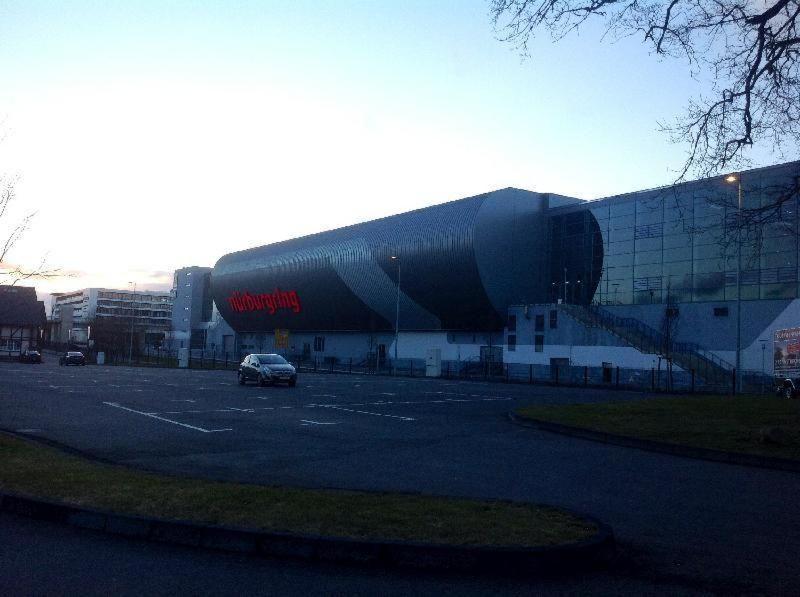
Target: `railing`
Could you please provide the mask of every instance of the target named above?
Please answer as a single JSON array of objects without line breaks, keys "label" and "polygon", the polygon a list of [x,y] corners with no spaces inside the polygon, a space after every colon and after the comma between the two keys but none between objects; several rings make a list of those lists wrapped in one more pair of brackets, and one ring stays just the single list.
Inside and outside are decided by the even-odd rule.
[{"label": "railing", "polygon": [[696,343],[686,342],[675,342],[665,334],[632,317],[621,317],[607,311],[598,306],[584,307],[579,305],[565,304],[561,308],[569,315],[587,325],[603,328],[643,352],[657,354],[674,362],[682,368],[695,371],[709,383],[726,383],[733,370],[733,366]]}]

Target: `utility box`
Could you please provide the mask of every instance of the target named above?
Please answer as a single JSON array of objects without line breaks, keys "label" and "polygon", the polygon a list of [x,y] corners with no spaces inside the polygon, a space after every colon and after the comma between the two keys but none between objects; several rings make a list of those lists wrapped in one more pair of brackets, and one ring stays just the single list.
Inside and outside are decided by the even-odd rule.
[{"label": "utility box", "polygon": [[179,348],[178,351],[178,364],[179,368],[189,368],[189,348]]},{"label": "utility box", "polygon": [[440,377],[442,369],[441,362],[441,349],[428,349],[426,355],[426,377]]},{"label": "utility box", "polygon": [[105,353],[103,352],[98,352],[96,356],[96,364],[99,365],[104,365],[105,361]]}]

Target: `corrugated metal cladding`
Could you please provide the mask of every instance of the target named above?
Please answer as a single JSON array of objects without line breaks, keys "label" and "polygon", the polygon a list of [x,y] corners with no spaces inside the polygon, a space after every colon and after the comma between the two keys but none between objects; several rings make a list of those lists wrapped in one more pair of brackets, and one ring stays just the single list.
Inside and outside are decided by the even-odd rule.
[{"label": "corrugated metal cladding", "polygon": [[[394,329],[398,266],[400,270],[400,325],[402,330],[477,330],[502,328],[508,304],[546,301],[549,278],[546,212],[552,199],[547,195],[509,188],[373,221],[225,255],[217,262],[212,273],[212,293],[223,318],[237,331],[270,331],[279,327],[298,331],[331,330],[384,331]],[[552,203],[560,205],[579,200],[553,196]]]}]

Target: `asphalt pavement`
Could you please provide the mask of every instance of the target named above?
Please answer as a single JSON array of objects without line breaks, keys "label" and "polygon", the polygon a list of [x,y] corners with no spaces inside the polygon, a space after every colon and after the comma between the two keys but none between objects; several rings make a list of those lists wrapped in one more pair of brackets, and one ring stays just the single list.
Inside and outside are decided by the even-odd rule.
[{"label": "asphalt pavement", "polygon": [[0,364],[0,424],[2,428],[55,441],[97,457],[137,467],[170,473],[255,483],[408,492],[520,500],[564,506],[592,515],[613,526],[621,547],[622,577],[644,579],[656,586],[739,592],[798,593],[800,573],[795,563],[800,541],[796,496],[800,494],[799,474],[693,460],[586,441],[515,426],[507,418],[508,411],[529,404],[641,399],[643,394],[572,388],[347,375],[301,374],[297,388],[238,386],[234,372],[114,367],[60,367],[50,359],[42,365]]}]

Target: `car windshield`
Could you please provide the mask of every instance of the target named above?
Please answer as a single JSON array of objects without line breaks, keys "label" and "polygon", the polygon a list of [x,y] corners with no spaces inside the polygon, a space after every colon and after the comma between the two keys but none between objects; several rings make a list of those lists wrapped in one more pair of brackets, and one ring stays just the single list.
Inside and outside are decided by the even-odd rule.
[{"label": "car windshield", "polygon": [[273,354],[265,354],[263,355],[255,355],[255,356],[260,364],[264,365],[287,364],[287,362],[282,356]]}]

